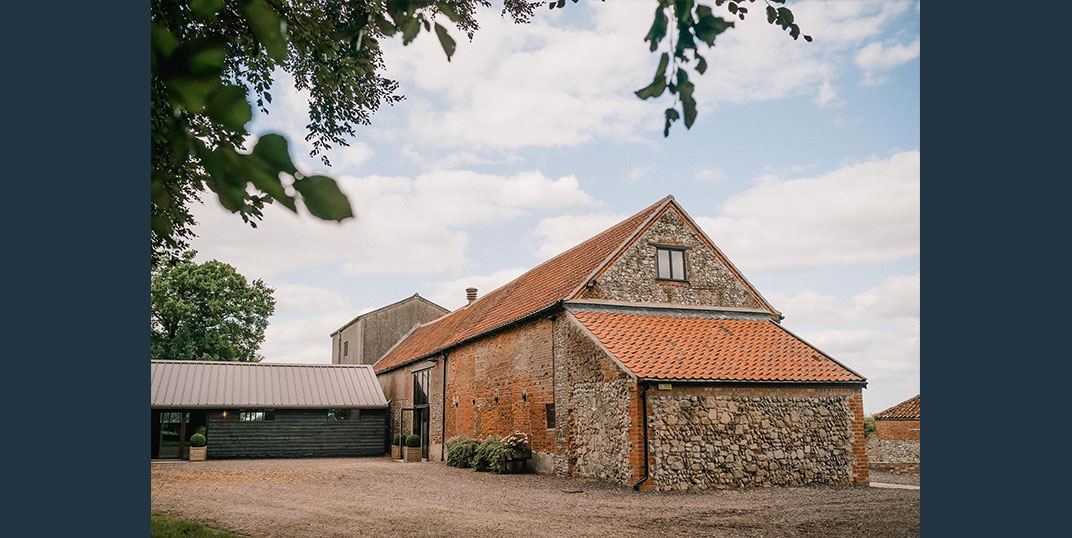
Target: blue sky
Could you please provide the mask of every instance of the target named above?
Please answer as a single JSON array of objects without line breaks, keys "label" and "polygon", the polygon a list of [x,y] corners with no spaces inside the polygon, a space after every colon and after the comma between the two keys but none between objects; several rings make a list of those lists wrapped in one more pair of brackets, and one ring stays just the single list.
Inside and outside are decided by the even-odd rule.
[{"label": "blue sky", "polygon": [[864,410],[874,413],[920,392],[919,316],[920,16],[919,2],[791,2],[798,23],[815,42],[794,41],[758,13],[720,36],[707,56],[710,70],[696,81],[700,115],[691,131],[676,123],[668,140],[662,137],[662,111],[669,101],[641,102],[631,92],[648,84],[657,60],[642,40],[651,22],[654,0],[577,3],[562,10],[540,10],[530,25],[516,25],[499,17],[498,7],[480,13],[481,29],[470,44],[459,31],[457,53],[449,63],[432,34],[423,34],[406,48],[397,39],[384,44],[389,76],[398,79],[406,101],[381,110],[348,147],[332,149],[330,170],[306,154],[307,100],[284,73],[277,78],[270,115],[257,115],[247,127],[254,135],[277,131],[288,137],[304,171],[323,171],[336,178],[356,209],[357,219],[334,225],[272,206],[257,229],[249,229],[208,195],[196,209],[199,259],[219,259],[275,288],[278,305],[261,352],[272,362],[330,362],[330,332],[358,314],[419,292],[451,309],[463,304],[467,285],[487,291],[666,195],[672,194],[785,318],[785,326],[869,378]]}]

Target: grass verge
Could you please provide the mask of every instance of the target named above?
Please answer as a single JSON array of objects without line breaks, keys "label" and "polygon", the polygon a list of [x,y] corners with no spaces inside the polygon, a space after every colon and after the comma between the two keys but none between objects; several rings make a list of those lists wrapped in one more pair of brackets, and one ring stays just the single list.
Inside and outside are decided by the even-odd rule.
[{"label": "grass verge", "polygon": [[223,531],[217,531],[196,523],[175,519],[161,515],[151,515],[151,538],[241,538],[238,535]]}]

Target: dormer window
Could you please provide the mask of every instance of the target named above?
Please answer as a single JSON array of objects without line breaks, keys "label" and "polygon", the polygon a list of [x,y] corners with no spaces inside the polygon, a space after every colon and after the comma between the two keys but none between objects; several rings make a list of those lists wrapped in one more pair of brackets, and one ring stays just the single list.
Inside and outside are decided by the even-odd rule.
[{"label": "dormer window", "polygon": [[658,279],[683,281],[686,279],[685,266],[685,249],[665,246],[660,246],[656,248],[657,257]]}]

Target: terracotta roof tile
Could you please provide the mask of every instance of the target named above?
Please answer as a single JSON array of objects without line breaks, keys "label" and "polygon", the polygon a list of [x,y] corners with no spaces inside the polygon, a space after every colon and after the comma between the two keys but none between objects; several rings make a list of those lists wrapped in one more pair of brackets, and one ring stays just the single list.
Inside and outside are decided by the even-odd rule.
[{"label": "terracotta roof tile", "polygon": [[437,353],[461,342],[526,317],[565,299],[578,288],[627,240],[672,199],[668,196],[612,227],[532,269],[516,279],[485,295],[473,303],[426,324],[419,326],[374,364],[375,372],[380,373]]},{"label": "terracotta roof tile", "polygon": [[874,415],[874,418],[878,420],[887,419],[909,419],[920,420],[920,394],[883,411]]},{"label": "terracotta roof tile", "polygon": [[574,315],[609,351],[640,379],[806,382],[864,382],[863,378],[793,335],[779,325],[767,320],[727,319],[582,311],[574,311]]}]

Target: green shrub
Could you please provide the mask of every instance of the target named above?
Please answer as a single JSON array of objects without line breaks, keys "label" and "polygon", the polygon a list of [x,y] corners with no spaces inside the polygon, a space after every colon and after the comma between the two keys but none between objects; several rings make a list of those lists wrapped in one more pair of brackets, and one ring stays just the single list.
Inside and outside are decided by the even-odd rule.
[{"label": "green shrub", "polygon": [[195,431],[195,433],[206,435],[207,431],[205,426],[198,426]]},{"label": "green shrub", "polygon": [[396,446],[401,446],[402,442],[402,438],[401,434],[397,433],[393,435],[393,442],[392,444]]},{"label": "green shrub", "polygon": [[864,417],[864,430],[865,438],[869,436],[876,431],[876,427],[875,420],[873,416],[868,415]]},{"label": "green shrub", "polygon": [[473,466],[473,457],[480,445],[479,440],[463,436],[458,436],[452,438],[446,442],[447,458],[447,465],[460,468],[469,468]]},{"label": "green shrub", "polygon": [[421,440],[419,436],[415,434],[411,434],[406,437],[405,443],[407,447],[412,448],[420,447],[421,443]]},{"label": "green shrub", "polygon": [[202,447],[206,446],[207,441],[205,435],[201,433],[194,433],[190,438],[190,445],[193,447]]},{"label": "green shrub", "polygon": [[473,457],[473,462],[472,466],[478,471],[487,471],[502,472],[505,464],[505,456],[508,449],[502,442],[498,436],[492,435],[485,439],[478,447]]}]

